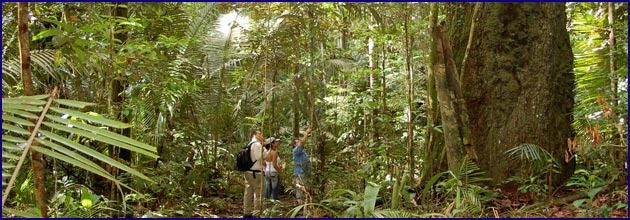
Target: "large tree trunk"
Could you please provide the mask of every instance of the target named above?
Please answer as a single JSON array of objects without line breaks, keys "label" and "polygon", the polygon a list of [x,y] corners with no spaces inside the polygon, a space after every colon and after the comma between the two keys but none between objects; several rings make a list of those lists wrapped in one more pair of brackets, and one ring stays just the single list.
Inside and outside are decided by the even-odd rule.
[{"label": "large tree trunk", "polygon": [[[572,70],[573,57],[568,34],[565,27],[566,23],[565,7],[564,3],[482,3],[476,17],[472,16],[472,4],[468,4],[464,25],[469,27],[472,20],[476,23],[467,60],[462,77],[462,85],[471,126],[473,142],[479,157],[478,165],[493,179],[493,183],[499,183],[506,178],[516,174],[520,167],[519,162],[509,160],[504,152],[523,143],[535,144],[545,149],[561,162],[561,174],[552,178],[557,185],[573,174],[574,163],[564,163],[564,151],[567,147],[567,138],[572,137],[572,120],[574,77]],[[460,34],[453,32],[456,42],[455,53],[462,58],[468,41],[468,34]]]},{"label": "large tree trunk", "polygon": [[[21,73],[22,82],[24,87],[24,96],[30,96],[34,95],[34,87],[32,79],[32,74],[30,66],[31,64],[31,59],[29,45],[30,42],[28,32],[28,23],[30,19],[28,11],[28,2],[20,2],[18,9],[18,28],[20,53]],[[35,190],[36,206],[40,211],[40,215],[45,218],[47,217],[47,198],[45,190],[45,174],[43,162],[43,155],[32,148],[30,148],[31,161],[32,165]],[[29,132],[33,132],[34,126],[28,127]],[[29,120],[35,124],[35,119]]]}]

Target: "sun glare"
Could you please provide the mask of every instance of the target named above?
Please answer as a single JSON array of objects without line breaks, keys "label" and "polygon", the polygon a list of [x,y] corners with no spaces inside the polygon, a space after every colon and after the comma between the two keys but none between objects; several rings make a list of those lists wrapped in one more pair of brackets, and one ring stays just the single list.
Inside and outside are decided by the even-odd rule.
[{"label": "sun glare", "polygon": [[219,21],[218,30],[224,34],[224,36],[228,36],[228,33],[229,35],[231,28],[234,35],[240,32],[241,30],[248,29],[250,25],[249,19],[247,16],[237,15],[236,11],[232,11],[232,12],[220,16]]}]

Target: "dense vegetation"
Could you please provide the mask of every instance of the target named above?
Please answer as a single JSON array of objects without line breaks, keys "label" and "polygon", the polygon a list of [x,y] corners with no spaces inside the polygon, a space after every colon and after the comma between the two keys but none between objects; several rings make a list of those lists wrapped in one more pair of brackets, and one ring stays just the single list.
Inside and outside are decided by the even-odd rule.
[{"label": "dense vegetation", "polygon": [[[247,143],[250,129],[260,129],[266,137],[273,136],[283,139],[279,152],[285,170],[292,171],[290,139],[299,137],[308,126],[314,130],[306,146],[315,172],[306,205],[294,206],[292,178],[283,178],[282,202],[260,216],[307,217],[628,217],[627,181],[627,82],[628,36],[627,3],[566,3],[560,10],[539,12],[543,17],[551,13],[566,15],[566,27],[547,34],[569,34],[571,49],[529,35],[537,23],[532,14],[501,14],[501,10],[540,10],[538,3],[293,3],[183,3],[3,3],[2,61],[3,133],[3,217],[241,217],[244,178],[234,168],[234,154]],[[509,176],[500,178],[467,151],[457,156],[444,148],[452,146],[443,98],[436,64],[452,58],[455,72],[468,74],[478,66],[512,68],[511,64],[531,64],[539,54],[526,54],[521,48],[554,47],[554,51],[573,54],[572,70],[556,79],[573,82],[566,94],[572,94],[565,103],[551,98],[557,94],[531,93],[533,100],[549,101],[556,106],[544,110],[567,109],[570,121],[552,120],[572,129],[569,137],[536,143],[524,142],[527,135],[498,137],[510,140],[509,150],[497,152],[492,156],[507,161]],[[520,88],[528,85],[518,77],[535,78],[544,74],[515,68],[513,73],[507,73],[508,85],[514,73]],[[492,33],[491,26],[509,48],[484,49],[493,38],[476,33]],[[519,112],[518,105],[497,98],[484,107]],[[469,109],[478,84],[463,84],[464,96],[453,103],[466,99]],[[454,54],[436,52],[436,41],[451,38]],[[560,183],[553,182],[566,166],[573,171]],[[506,51],[515,53],[514,58],[488,61]],[[479,122],[482,112],[458,120]],[[445,39],[437,36],[442,21],[448,31]],[[507,124],[531,136],[539,132]],[[447,82],[470,82],[470,74],[459,79]],[[495,79],[481,77],[474,79],[484,83]],[[544,146],[559,141],[562,146]]]}]

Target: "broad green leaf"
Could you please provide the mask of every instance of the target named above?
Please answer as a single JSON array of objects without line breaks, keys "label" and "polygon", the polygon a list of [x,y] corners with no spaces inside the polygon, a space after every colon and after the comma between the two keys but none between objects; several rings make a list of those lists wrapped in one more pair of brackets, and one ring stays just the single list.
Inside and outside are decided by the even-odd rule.
[{"label": "broad green leaf", "polygon": [[42,130],[41,133],[47,137],[79,151],[104,162],[116,167],[122,170],[130,173],[134,175],[142,178],[152,183],[156,183],[153,180],[147,177],[143,174],[133,169],[132,169],[125,165],[103,154],[85,146],[76,143],[68,139],[47,131]]},{"label": "broad green leaf", "polygon": [[428,200],[426,200],[429,194],[429,191],[433,186],[446,172],[442,172],[433,176],[426,184],[423,190],[422,197],[423,197],[423,201],[425,202]]},{"label": "broad green leaf", "polygon": [[68,124],[84,130],[92,132],[102,136],[106,137],[136,146],[151,152],[157,152],[156,147],[143,143],[125,136],[106,130],[87,124],[83,124],[83,123],[67,119],[63,119],[58,117],[50,116],[46,116],[47,118],[64,124]]},{"label": "broad green leaf", "polygon": [[46,38],[47,37],[54,36],[63,35],[63,31],[60,30],[55,28],[53,28],[51,29],[45,30],[36,35],[32,37],[32,41],[35,41]]},{"label": "broad green leaf", "polygon": [[3,102],[2,107],[3,112],[8,111],[12,109],[14,109],[32,112],[41,112],[43,109],[43,107],[39,106],[28,105],[22,104],[14,104],[4,103]]},{"label": "broad green leaf", "polygon": [[580,200],[575,200],[573,203],[573,204],[575,208],[579,208],[587,199],[578,199]]},{"label": "broad green leaf", "polygon": [[381,186],[371,182],[368,182],[365,189],[364,196],[363,204],[362,204],[364,212],[364,217],[370,216],[369,215],[374,209],[378,194],[379,191]]},{"label": "broad green leaf", "polygon": [[588,198],[594,199],[597,193],[598,193],[603,189],[602,187],[598,187],[593,189],[592,189],[587,192],[587,195],[590,197]]},{"label": "broad green leaf", "polygon": [[66,114],[82,119],[89,120],[89,121],[99,123],[106,126],[111,127],[122,129],[131,127],[131,125],[113,120],[102,117],[94,116],[86,114],[82,112],[67,109],[52,107],[49,109],[51,110],[59,113]]},{"label": "broad green leaf", "polygon": [[351,190],[345,189],[335,189],[328,192],[326,197],[335,199],[340,197],[343,198],[342,196],[346,194],[350,194],[351,195],[353,199],[358,199],[355,192]]},{"label": "broad green leaf", "polygon": [[19,134],[26,135],[30,135],[30,132],[27,130],[23,128],[20,128],[16,126],[9,124],[3,123],[2,126],[2,130],[5,130],[13,132]]},{"label": "broad green leaf", "polygon": [[54,102],[55,102],[62,105],[73,107],[81,109],[87,106],[92,106],[96,104],[92,103],[78,101],[63,99],[55,99]]},{"label": "broad green leaf", "polygon": [[19,137],[9,136],[11,135],[2,135],[2,140],[5,141],[16,143],[23,144],[21,143],[25,143],[27,142],[26,140]]},{"label": "broad green leaf", "polygon": [[158,157],[157,155],[140,148],[132,146],[128,144],[106,137],[82,130],[71,128],[67,126],[48,122],[43,122],[45,125],[55,129],[64,131],[76,134],[102,142],[126,149],[135,152],[143,154],[157,159]]},{"label": "broad green leaf", "polygon": [[20,124],[26,126],[34,126],[35,124],[27,120],[13,116],[6,114],[4,115],[2,115],[2,120],[4,120],[18,124]]},{"label": "broad green leaf", "polygon": [[87,187],[83,186],[81,198],[81,205],[89,209],[90,208],[93,206],[92,200],[91,199],[89,189],[88,191]]}]

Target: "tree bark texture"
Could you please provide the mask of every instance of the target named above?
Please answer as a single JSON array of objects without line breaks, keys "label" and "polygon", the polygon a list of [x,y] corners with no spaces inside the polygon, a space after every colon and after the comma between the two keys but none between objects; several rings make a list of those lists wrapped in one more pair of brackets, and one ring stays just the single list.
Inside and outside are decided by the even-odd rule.
[{"label": "tree bark texture", "polygon": [[427,115],[427,132],[425,135],[427,141],[424,149],[423,166],[423,179],[428,179],[442,171],[443,171],[442,167],[446,166],[440,155],[443,155],[444,150],[440,147],[443,143],[443,135],[438,132],[434,127],[441,125],[440,117],[440,111],[438,107],[438,103],[435,79],[434,75],[435,75],[436,49],[437,30],[435,30],[438,26],[437,22],[438,18],[438,10],[437,3],[431,3],[430,9],[431,13],[430,23],[431,25],[431,38],[435,40],[431,44],[431,51],[430,55],[431,69],[428,73],[427,86],[427,104],[428,108]]},{"label": "tree bark texture", "polygon": [[466,154],[469,159],[476,159],[476,154],[469,139],[470,128],[468,130],[468,119],[463,100],[463,96],[457,74],[457,69],[452,54],[450,42],[444,22],[440,27],[434,28],[435,57],[432,60],[437,97],[443,125],[443,131],[445,142],[445,150],[447,154],[447,161],[449,170],[455,171],[463,161]]},{"label": "tree bark texture", "polygon": [[[112,52],[111,61],[111,73],[113,77],[111,84],[109,98],[110,113],[115,118],[125,123],[129,122],[128,118],[123,114],[125,99],[125,95],[124,91],[128,88],[128,83],[124,68],[119,70],[120,67],[116,65],[116,55],[119,50],[116,47],[120,41],[120,45],[124,45],[128,38],[128,33],[125,31],[119,31],[114,27],[111,31],[115,33],[111,42],[111,54]],[[112,17],[116,19],[126,19],[128,16],[128,4],[125,2],[115,2],[112,7]],[[115,147],[110,145],[109,149],[110,157],[116,160],[118,158],[127,162],[131,162],[131,152],[126,149]],[[110,194],[110,199],[122,199],[122,195],[117,194],[115,183],[110,182],[108,190]],[[130,128],[126,128],[115,131],[120,134],[129,137],[131,129]],[[113,167],[108,167],[108,172],[114,176],[118,176],[119,172],[117,168]],[[160,155],[161,151],[157,153]]]},{"label": "tree bark texture", "polygon": [[[564,163],[564,151],[567,147],[566,140],[573,136],[571,127],[574,92],[573,56],[566,26],[565,3],[482,3],[475,19],[470,12],[461,25],[469,27],[473,18],[476,24],[462,80],[462,85],[470,122],[473,142],[479,157],[478,165],[493,179],[493,183],[499,183],[506,178],[515,175],[522,165],[517,162],[508,160],[505,151],[525,143],[536,144],[549,152],[561,162],[561,174],[553,176],[554,183],[559,184],[568,178],[574,170],[574,163]],[[457,42],[454,53],[463,55],[469,35],[459,32],[451,32]],[[473,5],[469,3],[464,10],[471,12]]]},{"label": "tree bark texture", "polygon": [[[18,8],[18,33],[20,53],[21,73],[22,82],[24,87],[24,96],[34,96],[34,88],[31,69],[31,60],[29,44],[30,43],[28,31],[28,24],[30,19],[28,9],[28,2],[20,2]],[[32,165],[35,190],[36,205],[39,210],[42,217],[47,217],[47,198],[45,190],[45,173],[43,161],[43,155],[32,148],[30,148],[31,161]],[[33,132],[34,126],[28,127],[29,132]],[[35,119],[28,119],[34,124],[35,124]]]},{"label": "tree bark texture", "polygon": [[[128,122],[127,116],[123,115],[124,98],[125,96],[124,91],[128,88],[128,83],[127,78],[124,73],[118,74],[118,69],[114,68],[113,70],[114,78],[111,85],[111,101],[110,105],[114,105],[115,112],[111,115],[116,115],[119,120],[126,123]],[[126,2],[122,2],[120,3],[115,3],[112,16],[114,18],[118,17],[126,19],[128,16],[128,6]],[[119,152],[119,157],[125,161],[129,162],[131,159],[131,153],[128,149],[118,148]],[[122,46],[127,41],[128,37],[128,33],[125,31],[120,31],[114,35],[114,39],[120,40]],[[125,129],[122,129],[121,134],[128,137],[130,136],[130,129],[129,128]]]}]

